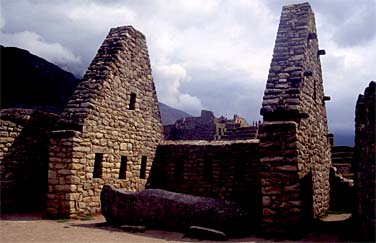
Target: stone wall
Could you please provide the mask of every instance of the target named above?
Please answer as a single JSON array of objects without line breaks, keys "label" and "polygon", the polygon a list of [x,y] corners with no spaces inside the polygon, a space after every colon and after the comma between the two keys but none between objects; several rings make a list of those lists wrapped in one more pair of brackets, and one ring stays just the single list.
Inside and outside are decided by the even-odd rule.
[{"label": "stone wall", "polygon": [[157,145],[162,137],[162,128],[146,43],[144,35],[130,26],[111,29],[70,101],[59,119],[59,130],[55,131],[51,139],[50,154],[50,160],[48,174],[49,183],[47,209],[50,216],[73,216],[98,213],[100,209],[100,193],[102,186],[106,183],[131,191],[138,191],[143,189],[151,167]]},{"label": "stone wall", "polygon": [[[283,7],[272,60],[260,113],[263,117],[264,121],[259,133],[260,141],[260,153],[262,173],[262,177],[268,180],[262,181],[263,195],[266,200],[263,201],[264,213],[263,223],[266,227],[270,225],[293,228],[293,225],[302,225],[303,220],[314,218],[326,213],[329,206],[329,171],[331,162],[330,155],[330,145],[327,138],[328,131],[325,105],[324,101],[328,99],[324,94],[320,60],[319,56],[325,52],[318,49],[318,43],[314,15],[308,3],[288,5]],[[277,181],[282,177],[277,187],[269,188],[272,181]],[[273,168],[283,168],[287,172],[277,173]],[[285,190],[293,186],[293,192]],[[282,151],[276,151],[272,149],[279,149]]]},{"label": "stone wall", "polygon": [[241,203],[246,208],[252,211],[253,220],[257,220],[261,210],[260,205],[261,200],[260,196],[259,157],[259,142],[256,138],[252,140],[224,141],[164,141],[158,147],[156,155],[148,182],[147,188],[157,188],[175,192],[231,200]]},{"label": "stone wall", "polygon": [[30,109],[25,109],[16,108],[12,109],[2,109],[0,112],[0,181],[1,203],[0,207],[2,212],[11,211],[22,212],[40,210],[44,210],[47,190],[48,147],[50,133],[57,119],[57,115]]},{"label": "stone wall", "polygon": [[376,179],[375,178],[376,172],[375,168],[376,162],[375,154],[376,154],[375,130],[376,124],[375,118],[376,114],[375,108],[376,94],[376,82],[372,81],[366,89],[363,95],[359,95],[356,106],[355,123],[355,182],[357,194],[357,208],[354,214],[356,220],[359,227],[359,240],[364,240],[374,242],[375,240],[375,227],[376,223],[375,212],[376,199],[375,192]]}]

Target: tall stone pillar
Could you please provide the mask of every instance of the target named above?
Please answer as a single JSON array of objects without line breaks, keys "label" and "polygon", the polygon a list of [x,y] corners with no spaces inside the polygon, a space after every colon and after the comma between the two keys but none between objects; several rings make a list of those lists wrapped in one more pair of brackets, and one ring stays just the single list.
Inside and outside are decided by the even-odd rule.
[{"label": "tall stone pillar", "polygon": [[302,225],[312,219],[326,213],[329,206],[329,170],[331,162],[330,153],[330,145],[327,138],[328,131],[325,101],[321,68],[320,55],[326,52],[319,49],[314,15],[308,3],[283,6],[274,51],[260,113],[263,117],[263,125],[260,130],[260,152],[262,185],[263,225],[265,229],[284,229]]}]

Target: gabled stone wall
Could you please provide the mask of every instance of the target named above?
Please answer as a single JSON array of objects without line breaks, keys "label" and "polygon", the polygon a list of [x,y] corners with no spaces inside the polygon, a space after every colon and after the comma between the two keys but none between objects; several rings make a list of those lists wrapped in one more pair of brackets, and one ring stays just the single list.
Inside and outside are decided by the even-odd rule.
[{"label": "gabled stone wall", "polygon": [[49,185],[47,206],[48,213],[52,216],[72,216],[96,213],[100,212],[100,195],[101,187],[106,183],[112,184],[118,188],[122,188],[133,191],[143,190],[154,156],[157,145],[162,138],[162,128],[156,93],[152,77],[146,42],[144,35],[130,26],[111,29],[85,75],[61,116],[58,125],[61,130],[55,131],[51,139],[49,171]]},{"label": "gabled stone wall", "polygon": [[260,130],[260,158],[262,166],[262,177],[264,216],[263,222],[265,226],[273,224],[282,228],[297,225],[326,213],[329,206],[329,171],[331,162],[330,155],[330,145],[327,139],[328,130],[324,95],[320,61],[319,56],[325,52],[319,50],[314,15],[308,3],[288,5],[283,7],[272,60],[261,110],[264,120],[263,124]]}]

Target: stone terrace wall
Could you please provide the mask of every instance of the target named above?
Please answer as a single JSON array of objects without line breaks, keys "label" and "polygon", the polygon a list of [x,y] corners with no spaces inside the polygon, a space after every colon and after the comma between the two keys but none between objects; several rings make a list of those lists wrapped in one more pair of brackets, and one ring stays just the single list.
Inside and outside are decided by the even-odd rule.
[{"label": "stone terrace wall", "polygon": [[57,115],[30,109],[23,109],[18,108],[14,109],[4,109],[0,111],[0,181],[1,203],[0,207],[2,212],[11,211],[21,212],[39,210],[45,209],[47,187],[48,152],[49,136],[51,131],[57,120]]},{"label": "stone terrace wall", "polygon": [[356,106],[355,129],[355,182],[357,194],[357,208],[354,214],[360,228],[358,240],[365,240],[371,242],[375,242],[375,230],[376,220],[375,213],[376,197],[375,193],[376,177],[375,179],[376,171],[375,169],[376,165],[376,150],[375,133],[376,123],[375,119],[376,115],[375,107],[376,95],[376,82],[372,81],[366,89],[363,95],[359,95]]},{"label": "stone terrace wall", "polygon": [[252,140],[224,141],[164,141],[158,147],[157,152],[147,186],[149,188],[157,188],[175,192],[215,198],[227,199],[239,202],[246,208],[252,211],[253,220],[257,220],[261,211],[260,206],[261,199],[260,197],[259,156],[259,142],[256,138]]},{"label": "stone terrace wall", "polygon": [[143,189],[151,167],[157,145],[162,137],[162,128],[154,83],[153,83],[145,36],[131,26],[112,28],[70,101],[59,120],[60,131],[55,131],[51,140],[49,172],[48,211],[51,216],[68,216],[73,217],[77,215],[93,214],[100,212],[100,193],[102,186],[106,183],[131,191],[138,191]]},{"label": "stone terrace wall", "polygon": [[[264,218],[263,222],[265,226],[270,225],[295,228],[291,225],[300,225],[308,219],[325,213],[329,206],[329,173],[331,161],[330,156],[330,145],[327,138],[327,121],[325,105],[324,101],[328,99],[324,95],[320,61],[318,56],[325,52],[318,49],[318,43],[314,15],[308,3],[288,5],[283,7],[272,60],[260,114],[264,116],[264,122],[259,133],[260,139],[260,155],[262,167],[262,177],[267,179],[262,182],[264,199],[271,198],[271,202],[268,200],[264,200]],[[269,188],[272,182],[281,178],[279,185],[271,190]],[[292,182],[294,182],[294,193],[286,192]],[[272,152],[272,148],[278,148],[285,152]],[[275,168],[283,168],[289,172],[283,173]],[[301,192],[295,193],[298,187]],[[293,203],[294,209],[288,206]]]}]

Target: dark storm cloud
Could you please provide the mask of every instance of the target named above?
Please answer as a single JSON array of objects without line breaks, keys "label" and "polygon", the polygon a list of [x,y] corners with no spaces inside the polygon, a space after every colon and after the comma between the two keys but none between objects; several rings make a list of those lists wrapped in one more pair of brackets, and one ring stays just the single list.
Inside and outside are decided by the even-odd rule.
[{"label": "dark storm cloud", "polygon": [[[154,79],[156,84],[159,100],[198,116],[201,109],[213,110],[217,116],[223,115],[232,116],[235,112],[251,121],[260,119],[259,111],[267,77],[282,5],[294,3],[298,1],[254,0],[223,1],[219,0],[150,0],[132,1],[114,0],[106,1],[79,0],[50,1],[44,0],[1,0],[0,35],[1,44],[24,48],[74,73],[79,77],[82,76],[111,27],[126,25],[132,25],[144,33],[147,39]],[[316,0],[311,2],[316,18],[320,47],[326,49],[327,55],[321,58],[326,96],[330,95],[333,99],[327,104],[330,130],[353,132],[354,122],[354,106],[358,93],[362,93],[370,80],[375,79],[374,70],[376,63],[375,4],[375,0]]]}]

